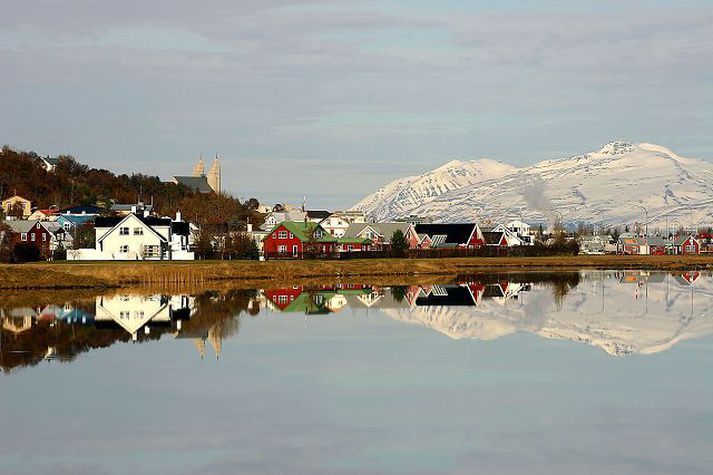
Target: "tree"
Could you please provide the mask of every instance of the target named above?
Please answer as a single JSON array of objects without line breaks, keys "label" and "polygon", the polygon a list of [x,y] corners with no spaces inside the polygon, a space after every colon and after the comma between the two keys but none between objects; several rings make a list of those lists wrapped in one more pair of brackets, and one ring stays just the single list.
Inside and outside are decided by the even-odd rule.
[{"label": "tree", "polygon": [[409,245],[405,237],[404,233],[400,230],[396,230],[393,234],[390,241],[391,245],[391,250],[394,255],[399,256],[403,256],[408,249],[409,249]]},{"label": "tree", "polygon": [[4,223],[0,222],[0,262],[11,262],[13,256],[12,233],[11,229]]},{"label": "tree", "polygon": [[35,262],[41,260],[41,253],[39,248],[33,244],[28,242],[21,242],[14,245],[13,252],[12,261],[20,263],[29,262]]},{"label": "tree", "polygon": [[72,249],[93,248],[95,244],[95,236],[94,223],[90,222],[86,222],[74,227],[71,234],[72,236]]},{"label": "tree", "polygon": [[208,259],[214,257],[215,250],[213,244],[215,235],[205,226],[200,228],[195,237],[195,243],[194,241],[196,255],[201,259]]},{"label": "tree", "polygon": [[407,287],[403,286],[393,286],[390,290],[393,297],[395,301],[401,303],[404,299],[406,295]]}]

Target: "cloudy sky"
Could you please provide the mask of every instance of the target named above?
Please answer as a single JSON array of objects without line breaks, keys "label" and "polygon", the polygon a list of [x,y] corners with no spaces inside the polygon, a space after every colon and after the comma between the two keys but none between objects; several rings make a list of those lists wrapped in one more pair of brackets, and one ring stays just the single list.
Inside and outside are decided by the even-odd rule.
[{"label": "cloudy sky", "polygon": [[121,172],[140,171],[165,177],[189,173],[200,153],[209,158],[219,153],[224,161],[224,187],[239,197],[256,196],[268,202],[308,200],[311,206],[345,207],[396,177],[426,171],[450,160],[486,157],[519,165],[589,151],[613,139],[661,143],[686,156],[713,158],[713,4],[708,0],[480,0],[330,0],[220,0],[208,2],[165,0],[4,0],[0,42],[0,141],[17,148],[46,154],[71,153],[84,163]]}]

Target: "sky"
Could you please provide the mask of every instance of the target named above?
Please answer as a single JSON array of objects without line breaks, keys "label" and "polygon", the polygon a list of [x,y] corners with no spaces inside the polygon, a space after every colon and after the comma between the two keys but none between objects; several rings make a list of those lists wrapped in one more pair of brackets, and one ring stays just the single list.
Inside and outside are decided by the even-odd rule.
[{"label": "sky", "polygon": [[223,187],[237,197],[256,197],[265,203],[300,202],[305,195],[310,207],[346,208],[395,178],[425,172],[453,159],[488,158],[519,165],[592,151],[615,139],[662,144],[685,156],[713,159],[713,3],[708,0],[596,0],[484,0],[359,0],[221,0],[213,1],[3,0],[3,26],[0,30],[0,142],[44,155],[71,154],[83,163],[120,172],[144,172],[168,179],[175,174],[189,174],[201,154],[208,160],[219,154],[223,162]]}]

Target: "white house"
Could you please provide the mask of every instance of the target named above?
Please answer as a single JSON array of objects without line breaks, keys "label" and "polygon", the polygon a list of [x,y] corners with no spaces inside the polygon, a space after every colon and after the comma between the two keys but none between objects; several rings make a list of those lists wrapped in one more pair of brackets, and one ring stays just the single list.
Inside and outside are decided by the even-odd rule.
[{"label": "white house", "polygon": [[515,246],[530,245],[534,245],[534,241],[533,237],[530,233],[530,225],[522,221],[516,220],[505,224],[498,224],[493,227],[491,231],[496,232],[502,232],[506,234],[506,238],[509,244]]},{"label": "white house", "polygon": [[150,334],[152,326],[157,327],[171,326],[175,322],[176,329],[180,331],[183,319],[190,316],[195,304],[193,298],[183,295],[170,296],[162,295],[116,295],[112,296],[97,296],[95,302],[95,322],[96,326],[117,325],[129,333],[134,341],[137,341],[138,333],[143,327],[144,334]]},{"label": "white house", "polygon": [[95,221],[95,247],[91,249],[83,249],[68,251],[68,260],[194,260],[194,253],[189,250],[193,239],[193,234],[190,223],[182,221],[179,211],[175,219],[140,216],[132,213],[122,217],[98,217]]},{"label": "white house", "polygon": [[323,228],[333,236],[337,238],[343,238],[350,224],[357,223],[366,223],[366,216],[364,212],[358,211],[336,211],[319,223]]}]

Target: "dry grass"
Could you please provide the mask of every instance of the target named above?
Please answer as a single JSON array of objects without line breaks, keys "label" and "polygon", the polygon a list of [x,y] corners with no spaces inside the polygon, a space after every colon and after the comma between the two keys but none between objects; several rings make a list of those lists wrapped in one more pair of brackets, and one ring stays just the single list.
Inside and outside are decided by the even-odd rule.
[{"label": "dry grass", "polygon": [[683,270],[713,268],[713,256],[568,256],[546,257],[409,259],[379,259],[336,261],[205,261],[183,262],[97,262],[75,263],[62,262],[29,264],[18,266],[0,266],[0,288],[78,288],[119,286],[123,287],[152,286],[164,288],[204,287],[207,282],[229,281],[232,287],[239,286],[276,285],[283,283],[307,282],[326,279],[343,282],[358,282],[368,278],[368,282],[403,280],[407,277],[439,276],[440,282],[461,274],[481,272],[594,268],[603,269],[640,269]]}]

